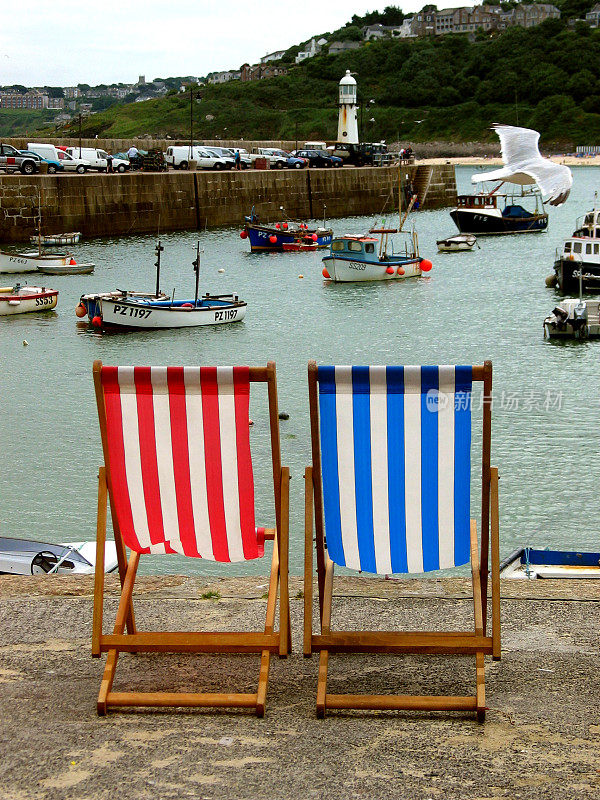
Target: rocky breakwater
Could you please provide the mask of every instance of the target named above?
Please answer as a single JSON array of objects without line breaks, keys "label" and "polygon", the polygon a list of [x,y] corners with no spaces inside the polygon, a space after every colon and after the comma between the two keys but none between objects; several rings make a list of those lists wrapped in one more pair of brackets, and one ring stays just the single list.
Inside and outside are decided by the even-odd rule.
[{"label": "rocky breakwater", "polygon": [[[236,172],[185,172],[66,175],[0,176],[0,240],[7,242],[27,241],[36,231],[39,206],[44,233],[79,230],[87,237],[127,235],[163,231],[202,229],[241,223],[253,205],[263,220],[281,217],[281,205],[291,218],[333,218],[351,215],[391,213],[398,209],[398,168],[348,168],[279,171],[255,170]],[[454,168],[448,165],[402,167],[403,180],[409,179],[421,193],[421,208],[444,207],[456,201],[456,186]]]}]

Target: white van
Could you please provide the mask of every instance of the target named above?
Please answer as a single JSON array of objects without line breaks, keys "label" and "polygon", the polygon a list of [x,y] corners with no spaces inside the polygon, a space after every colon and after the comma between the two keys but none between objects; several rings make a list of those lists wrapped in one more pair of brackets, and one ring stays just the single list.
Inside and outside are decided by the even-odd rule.
[{"label": "white van", "polygon": [[74,171],[80,174],[86,172],[90,167],[90,163],[88,160],[69,155],[67,159],[67,154],[64,150],[56,148],[54,145],[45,143],[28,143],[27,148],[28,150],[38,154],[41,157],[59,161],[63,164],[65,171]]},{"label": "white van", "polygon": [[[107,170],[108,164],[108,153],[100,148],[90,148],[68,147],[67,151],[71,156],[82,158],[88,161],[90,165],[89,169],[103,172]],[[123,172],[130,168],[130,161],[113,157],[113,170],[116,172]]]},{"label": "white van", "polygon": [[171,146],[166,149],[165,158],[167,164],[171,165],[176,169],[187,169],[190,160],[195,160],[200,168],[221,170],[229,168],[229,162],[215,153],[210,152],[204,148],[197,146],[193,146],[192,151],[192,159],[190,159],[190,146]]}]

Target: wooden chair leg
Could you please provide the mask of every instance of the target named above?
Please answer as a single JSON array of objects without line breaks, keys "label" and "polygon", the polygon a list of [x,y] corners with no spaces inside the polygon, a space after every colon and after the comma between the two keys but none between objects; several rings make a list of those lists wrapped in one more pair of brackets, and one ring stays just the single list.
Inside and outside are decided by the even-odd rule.
[{"label": "wooden chair leg", "polygon": [[477,719],[479,723],[485,721],[485,713],[486,709],[485,702],[485,671],[484,654],[479,651],[476,655],[476,699]]},{"label": "wooden chair leg", "polygon": [[305,473],[305,547],[304,570],[304,614],[303,637],[303,655],[309,658],[312,654],[312,631],[313,577],[312,573],[313,567],[313,474],[312,467],[307,467]]},{"label": "wooden chair leg", "polygon": [[[322,719],[325,715],[327,706],[327,694],[326,690],[329,658],[329,653],[326,649],[320,651],[318,683],[317,690],[317,716]],[[321,628],[323,636],[330,633],[331,621],[333,578],[333,563],[329,558],[326,567],[324,589],[323,620]]]},{"label": "wooden chair leg", "polygon": [[280,605],[280,648],[279,653],[280,657],[286,657],[291,650],[291,639],[289,593],[289,474],[289,468],[283,467],[281,471],[281,531],[274,546],[279,546]]},{"label": "wooden chair leg", "polygon": [[[477,537],[477,529],[475,520],[471,520],[471,561],[475,630],[476,634],[483,635],[483,602],[481,589],[479,555]],[[475,656],[476,662],[476,692],[475,696],[477,720],[482,723],[485,719],[485,667],[484,656],[483,652],[477,652]]]},{"label": "wooden chair leg", "polygon": [[104,588],[105,554],[107,511],[107,491],[105,471],[105,466],[99,467],[98,482],[97,532],[96,543],[96,556],[94,586],[93,620],[92,629],[92,657],[100,657],[100,639],[102,632],[103,604]]},{"label": "wooden chair leg", "polygon": [[[131,600],[140,554],[132,551],[128,564],[123,585],[113,633],[117,635],[123,634],[131,607]],[[118,656],[118,651],[112,648],[108,653],[97,705],[98,715],[106,714],[115,673]]]},{"label": "wooden chair leg", "polygon": [[491,467],[490,474],[491,538],[491,573],[492,595],[492,629],[493,651],[492,656],[494,660],[500,660],[501,656],[500,598],[499,549],[499,482],[498,471],[497,467]]}]

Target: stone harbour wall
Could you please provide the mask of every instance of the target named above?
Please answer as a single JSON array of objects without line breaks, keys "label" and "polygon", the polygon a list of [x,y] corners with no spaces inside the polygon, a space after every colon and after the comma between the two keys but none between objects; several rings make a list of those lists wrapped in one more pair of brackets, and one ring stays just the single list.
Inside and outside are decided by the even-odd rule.
[{"label": "stone harbour wall", "polygon": [[[241,224],[253,205],[263,220],[280,218],[282,205],[290,218],[334,218],[362,214],[395,215],[398,207],[398,168],[345,168],[341,169],[253,170],[238,172],[189,172],[22,176],[4,175],[0,177],[0,240],[4,242],[26,242],[36,231],[39,205],[42,211],[42,229],[46,234],[79,230],[86,237],[109,236],[197,229]],[[403,172],[416,186],[429,184],[423,208],[445,207],[456,202],[455,168],[446,164],[433,167],[402,167]],[[419,170],[433,170],[428,181]]]}]

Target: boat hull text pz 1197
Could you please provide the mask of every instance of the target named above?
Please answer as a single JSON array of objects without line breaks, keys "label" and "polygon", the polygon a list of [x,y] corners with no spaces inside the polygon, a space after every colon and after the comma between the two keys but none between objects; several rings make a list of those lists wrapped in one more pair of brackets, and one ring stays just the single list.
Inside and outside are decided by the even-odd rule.
[{"label": "boat hull text pz 1197", "polygon": [[190,327],[230,323],[241,321],[245,316],[247,303],[239,300],[236,295],[225,295],[215,296],[205,295],[194,304],[194,300],[163,300],[136,298],[128,298],[124,300],[100,297],[100,314],[103,325],[121,327],[151,329]]}]

